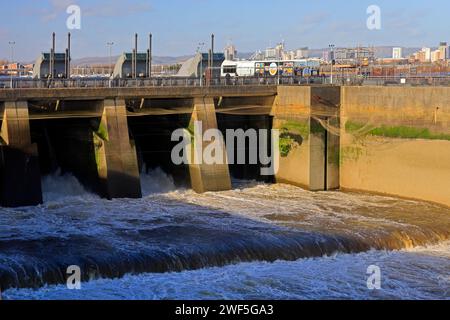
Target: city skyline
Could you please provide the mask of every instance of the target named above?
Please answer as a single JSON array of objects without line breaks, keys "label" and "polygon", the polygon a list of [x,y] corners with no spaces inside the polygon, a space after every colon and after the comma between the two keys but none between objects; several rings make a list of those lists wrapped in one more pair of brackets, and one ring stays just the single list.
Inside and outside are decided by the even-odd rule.
[{"label": "city skyline", "polygon": [[[450,9],[450,4],[440,0],[434,0],[432,6],[422,1],[399,1],[392,3],[384,0],[376,1],[349,1],[331,9],[332,1],[326,0],[319,3],[299,3],[285,0],[280,2],[265,0],[254,3],[230,1],[226,4],[203,0],[180,1],[174,0],[164,2],[135,0],[126,2],[114,1],[57,0],[43,1],[39,4],[29,0],[21,0],[10,5],[10,14],[4,17],[0,31],[0,59],[7,59],[11,56],[9,42],[15,42],[16,59],[22,61],[33,61],[40,52],[47,51],[51,44],[51,33],[56,31],[58,51],[63,51],[66,45],[66,33],[71,31],[74,44],[72,57],[104,57],[108,54],[107,42],[114,42],[113,55],[131,50],[134,32],[141,34],[140,48],[146,47],[146,35],[151,31],[154,35],[154,54],[158,56],[178,56],[189,55],[195,52],[200,42],[208,44],[210,34],[215,32],[217,50],[221,51],[228,41],[233,41],[240,52],[252,52],[272,46],[284,40],[290,49],[307,46],[316,49],[325,48],[331,43],[341,46],[353,46],[360,45],[412,47],[435,47],[441,41],[448,41],[446,31],[450,26],[449,21],[445,19],[445,9]],[[81,30],[67,30],[66,21],[69,16],[66,12],[67,6],[77,4],[81,9]],[[366,25],[368,17],[367,8],[375,3],[381,10],[381,30],[369,30]],[[292,18],[286,18],[287,13]]]}]

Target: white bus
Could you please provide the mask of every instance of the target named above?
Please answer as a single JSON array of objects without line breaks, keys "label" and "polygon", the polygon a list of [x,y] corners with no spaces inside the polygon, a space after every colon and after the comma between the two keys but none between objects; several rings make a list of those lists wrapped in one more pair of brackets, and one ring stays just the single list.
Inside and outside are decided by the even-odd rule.
[{"label": "white bus", "polygon": [[311,76],[318,75],[321,63],[321,59],[303,59],[299,60],[276,60],[254,61],[224,61],[221,67],[221,77],[231,78],[238,77],[275,77],[279,76],[283,77],[304,76]]}]

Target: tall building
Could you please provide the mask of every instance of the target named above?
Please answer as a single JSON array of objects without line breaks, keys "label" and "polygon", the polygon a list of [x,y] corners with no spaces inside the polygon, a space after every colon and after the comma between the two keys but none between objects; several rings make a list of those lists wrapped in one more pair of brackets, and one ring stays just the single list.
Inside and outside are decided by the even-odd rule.
[{"label": "tall building", "polygon": [[438,50],[440,51],[440,59],[443,60],[448,60],[449,58],[449,47],[447,43],[448,42],[441,42]]},{"label": "tall building", "polygon": [[282,59],[283,55],[285,51],[285,47],[284,42],[279,44],[278,44],[275,49],[276,49],[277,58],[280,59]]},{"label": "tall building", "polygon": [[[420,63],[424,63],[432,61],[432,52],[430,48],[423,47],[420,51],[419,51],[415,53],[411,56],[411,59],[415,61],[419,61]],[[439,60],[440,57],[440,51],[437,52],[439,53],[437,56],[435,53],[434,57],[435,61]]]},{"label": "tall building", "polygon": [[425,62],[427,62],[431,61],[431,48],[424,47],[423,49],[422,47],[422,52],[424,52],[425,58]]},{"label": "tall building", "polygon": [[392,54],[393,59],[402,59],[403,55],[403,51],[402,48],[398,47],[394,47],[396,48],[393,48],[393,56]]},{"label": "tall building", "polygon": [[431,62],[434,62],[432,63],[442,60],[441,57],[441,52],[440,50],[436,50],[431,52]]},{"label": "tall building", "polygon": [[421,63],[427,62],[426,61],[426,55],[425,51],[422,50],[418,52],[414,55],[415,59],[416,60],[417,60]]},{"label": "tall building", "polygon": [[276,59],[277,57],[277,52],[276,48],[267,48],[264,55],[265,59]]},{"label": "tall building", "polygon": [[229,44],[224,50],[225,60],[229,60],[231,61],[237,59],[237,52],[236,48],[233,44]]},{"label": "tall building", "polygon": [[296,57],[296,52],[294,51],[287,51],[282,53],[282,59],[285,60],[294,60]]}]

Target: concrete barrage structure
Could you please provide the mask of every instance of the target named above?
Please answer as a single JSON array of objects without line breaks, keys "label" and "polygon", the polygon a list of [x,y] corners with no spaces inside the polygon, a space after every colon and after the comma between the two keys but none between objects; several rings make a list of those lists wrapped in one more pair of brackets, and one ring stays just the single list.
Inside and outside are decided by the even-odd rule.
[{"label": "concrete barrage structure", "polygon": [[[379,193],[429,201],[450,206],[450,88],[407,87],[268,86],[224,87],[181,87],[77,89],[25,89],[0,91],[0,106],[3,111],[2,130],[2,146],[0,198],[3,206],[17,206],[37,204],[42,201],[40,177],[60,169],[75,175],[84,186],[106,198],[137,198],[141,197],[140,173],[150,168],[159,167],[173,176],[177,184],[190,186],[197,192],[230,190],[231,177],[292,184],[314,191],[343,189]],[[280,133],[280,148],[279,170],[272,176],[261,176],[261,164],[214,164],[176,165],[171,162],[171,151],[177,143],[171,140],[172,131],[181,128],[190,129],[194,121],[202,121],[202,132],[216,128],[225,134],[227,129],[278,129]],[[248,157],[254,146],[247,141],[244,145],[232,144]],[[270,141],[258,143],[256,148],[271,148]],[[224,147],[230,141],[220,141]]]},{"label": "concrete barrage structure", "polygon": [[[206,76],[210,62],[209,60],[211,57],[208,53],[197,53],[196,55],[183,63],[177,75],[179,77],[190,77],[197,78],[201,76],[206,77]],[[221,68],[222,64],[225,60],[225,55],[222,53],[214,53],[212,57],[213,59],[212,68],[212,78],[215,79],[220,78],[221,74]]]},{"label": "concrete barrage structure", "polygon": [[[37,59],[34,66],[33,73],[33,77],[36,79],[47,79],[51,77],[52,73],[51,68],[52,70],[51,53],[42,53]],[[53,66],[55,78],[67,78],[66,71],[66,64],[67,62],[65,53],[55,53],[54,56],[54,68]]]},{"label": "concrete barrage structure", "polygon": [[[132,53],[123,53],[118,59],[115,66],[113,74],[113,78],[118,79],[143,78],[148,78],[148,73],[149,67],[148,65],[149,61],[148,54],[144,53],[138,53],[135,55]],[[136,66],[134,66],[134,59],[134,55],[136,58]]]}]

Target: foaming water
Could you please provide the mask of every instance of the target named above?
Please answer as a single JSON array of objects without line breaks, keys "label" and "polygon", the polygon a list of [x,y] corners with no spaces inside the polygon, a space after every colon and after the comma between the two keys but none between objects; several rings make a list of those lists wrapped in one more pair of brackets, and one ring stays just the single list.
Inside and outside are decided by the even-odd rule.
[{"label": "foaming water", "polygon": [[[54,173],[46,176],[42,178],[43,199],[45,203],[59,201],[67,200],[67,198],[88,197],[97,197],[93,194],[88,192],[74,176],[69,173],[61,174],[60,169]],[[163,194],[177,190],[173,177],[165,173],[162,169],[158,168],[146,171],[145,167],[140,176],[143,196],[146,196],[158,194]]]},{"label": "foaming water", "polygon": [[162,169],[158,168],[148,171],[145,168],[141,175],[141,184],[143,195],[146,196],[154,194],[162,194],[177,190],[175,185],[174,178],[169,175],[165,173]]},{"label": "foaming water", "polygon": [[92,194],[89,194],[74,176],[70,174],[62,174],[58,171],[51,175],[45,176],[42,180],[43,201],[47,203],[53,201],[61,201],[65,199],[75,197],[92,196]]},{"label": "foaming water", "polygon": [[[208,277],[210,273],[201,269],[229,272],[235,272],[267,266],[266,262],[280,261],[272,265],[275,269],[286,270],[313,260],[297,259],[330,256],[336,253],[348,260],[358,261],[359,255],[343,255],[365,252],[381,252],[439,243],[450,239],[450,209],[432,204],[364,194],[329,192],[314,193],[286,185],[269,185],[235,180],[235,190],[225,192],[198,194],[190,190],[177,190],[172,178],[159,169],[142,175],[143,199],[128,199],[104,200],[86,192],[73,177],[56,175],[45,179],[43,184],[45,203],[35,208],[0,209],[0,288],[35,288],[65,282],[67,266],[77,265],[82,268],[84,281],[102,278],[116,278],[131,274],[151,273],[145,276],[131,279],[165,279],[163,274],[178,272],[181,278],[200,275]],[[119,281],[112,281],[110,285],[128,285]],[[230,297],[240,298],[232,291]],[[109,283],[106,279],[101,281],[96,283]],[[128,298],[135,297],[128,291]]]},{"label": "foaming water", "polygon": [[[439,245],[391,252],[383,251],[373,251],[357,254],[340,254],[329,257],[299,260],[291,262],[279,261],[272,263],[261,262],[245,263],[222,267],[175,273],[130,275],[114,280],[103,279],[82,284],[81,290],[69,290],[64,286],[50,286],[37,290],[10,290],[4,293],[4,299],[75,300],[83,299],[108,300],[122,299],[135,300],[164,300],[168,299],[199,300],[224,299],[236,300],[317,299],[450,299],[450,241]],[[382,270],[381,290],[369,290],[367,286],[367,267],[375,264]]]}]

